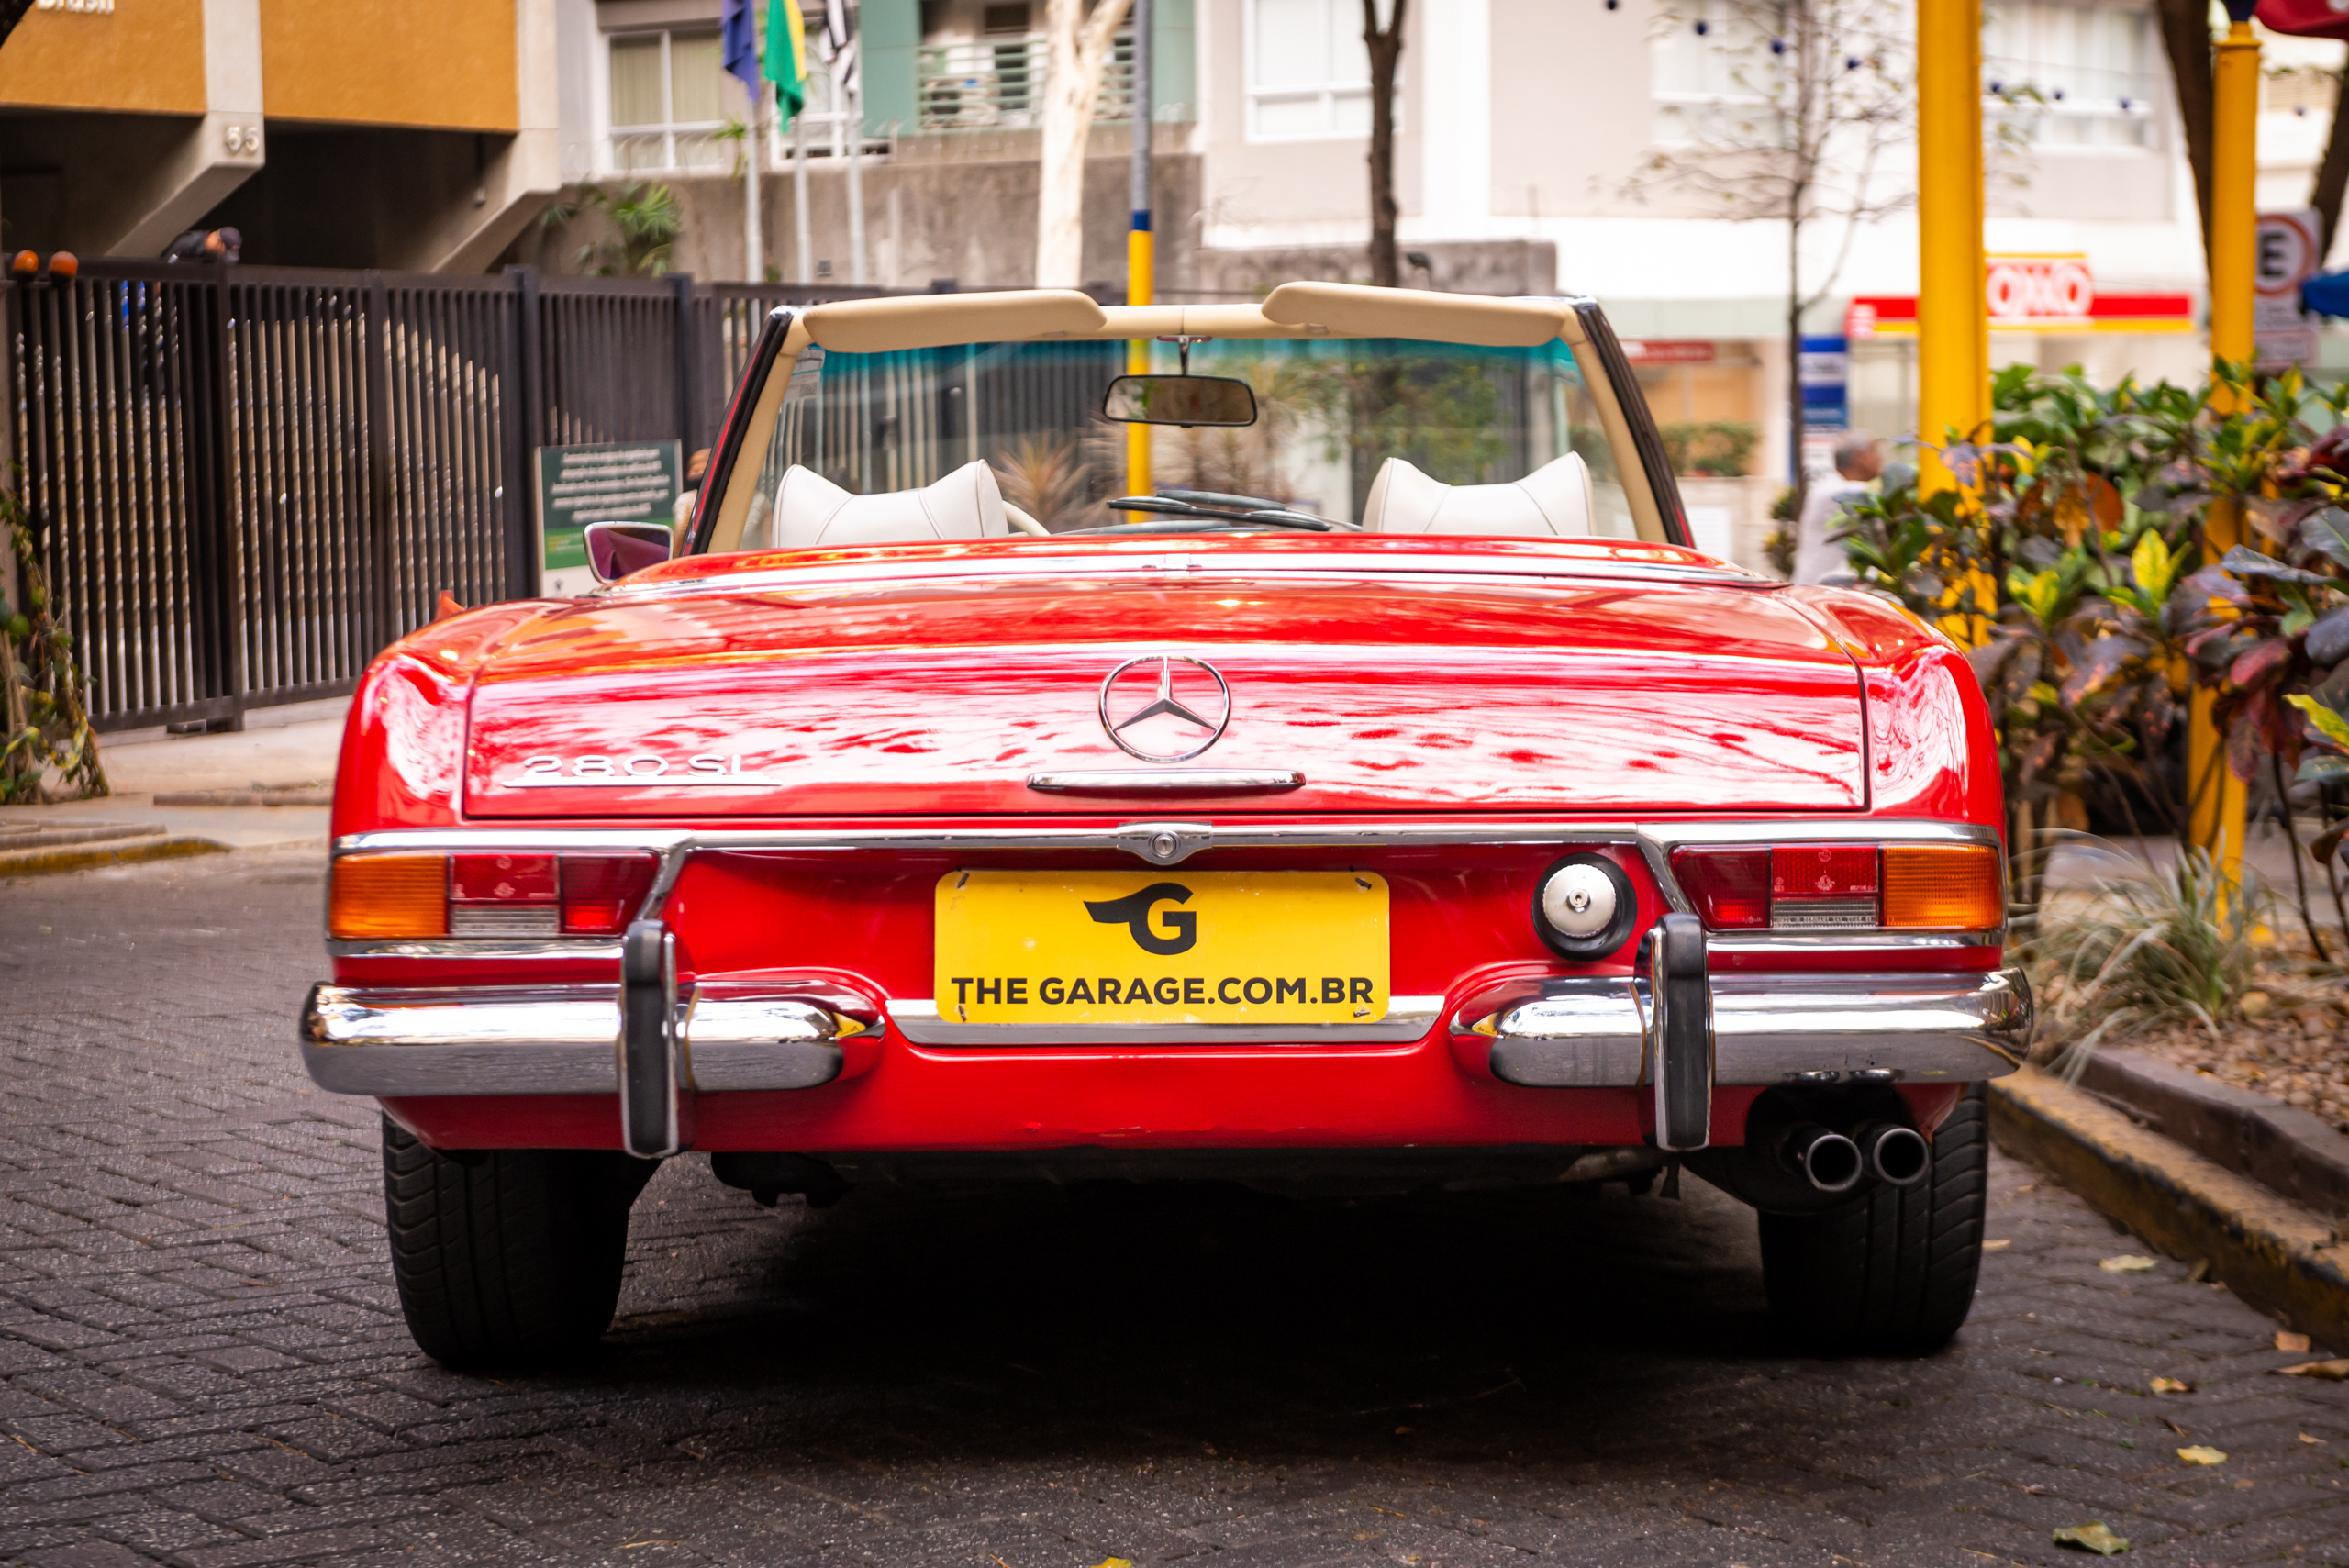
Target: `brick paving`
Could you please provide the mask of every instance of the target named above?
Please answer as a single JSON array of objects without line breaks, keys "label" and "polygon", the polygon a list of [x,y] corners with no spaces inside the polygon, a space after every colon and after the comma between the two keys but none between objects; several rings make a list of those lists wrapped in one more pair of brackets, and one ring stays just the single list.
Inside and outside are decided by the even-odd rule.
[{"label": "brick paving", "polygon": [[[637,1208],[620,1320],[598,1359],[559,1375],[492,1379],[443,1373],[407,1343],[387,1283],[372,1109],[310,1092],[290,1040],[301,991],[322,972],[317,870],[307,857],[244,855],[0,885],[0,1561],[46,1568],[562,1562],[1092,1568],[1115,1556],[1140,1564],[1965,1565],[2081,1561],[2050,1543],[2053,1528],[2102,1518],[2149,1563],[2349,1562],[2349,1387],[2275,1378],[2274,1323],[2166,1259],[2150,1276],[2100,1273],[2099,1259],[2141,1248],[2022,1165],[1994,1160],[1991,1256],[1976,1315],[1954,1348],[1926,1360],[1820,1362],[1787,1356],[1766,1333],[1751,1216],[1692,1179],[1682,1201],[1551,1192],[1303,1205],[1216,1191],[1069,1197],[1051,1190],[856,1192],[835,1209],[762,1211],[687,1157],[661,1173]],[[2226,1451],[2226,1464],[2196,1471],[2175,1455],[2189,1440]],[[2198,1385],[2169,1397],[2142,1392],[2155,1374]]]}]

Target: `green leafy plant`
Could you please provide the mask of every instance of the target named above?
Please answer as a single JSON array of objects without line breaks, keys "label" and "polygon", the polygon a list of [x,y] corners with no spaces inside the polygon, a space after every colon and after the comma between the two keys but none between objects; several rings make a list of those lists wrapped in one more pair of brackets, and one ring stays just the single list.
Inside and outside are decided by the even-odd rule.
[{"label": "green leafy plant", "polygon": [[1749,472],[1751,459],[1760,439],[1759,426],[1748,421],[1717,420],[1663,424],[1658,432],[1675,473],[1715,477],[1739,477]]},{"label": "green leafy plant", "polygon": [[564,228],[589,211],[601,211],[610,223],[616,238],[581,245],[574,257],[578,265],[603,276],[661,276],[670,270],[674,242],[682,230],[682,217],[674,190],[665,183],[629,181],[612,192],[594,183],[581,187],[577,201],[550,206],[540,221],[549,228]]},{"label": "green leafy plant", "polygon": [[[2269,902],[2251,872],[2232,888],[2200,851],[2188,846],[2166,867],[2145,862],[2132,874],[2099,878],[2083,905],[2029,945],[2025,954],[2037,974],[2054,1069],[2075,1081],[2104,1038],[2159,1024],[2194,1020],[2215,1035],[2221,1022],[2233,1016],[2243,996],[2253,988],[2258,956],[2254,939]],[[2107,844],[2104,851],[2119,859],[2121,851]]]},{"label": "green leafy plant", "polygon": [[1074,527],[1088,519],[1083,516],[1092,495],[1093,469],[1078,453],[1074,440],[1063,435],[1022,436],[1008,441],[992,461],[1006,500],[1029,513],[1048,528]]},{"label": "green leafy plant", "polygon": [[83,702],[83,682],[73,658],[73,639],[56,620],[27,516],[15,493],[0,489],[0,533],[8,539],[15,556],[20,605],[0,604],[0,803],[17,804],[50,798],[78,798],[110,794],[96,740]]},{"label": "green leafy plant", "polygon": [[2193,544],[2192,515],[2167,506],[2176,489],[2158,491],[2163,506],[2148,507],[2142,499],[2191,447],[2203,397],[2166,384],[2096,389],[2075,371],[2050,378],[2019,366],[1996,378],[1989,439],[1953,442],[1942,454],[1960,484],[1924,497],[1905,476],[1851,504],[1838,534],[1863,585],[1896,600],[1966,647],[1997,728],[2009,809],[2009,882],[2019,919],[2027,929],[2041,901],[2045,859],[2067,798],[2075,802],[2099,773],[2130,782],[2147,798],[2163,802],[2166,793],[2148,763],[2183,718],[2188,673],[2163,626],[2181,557]]}]

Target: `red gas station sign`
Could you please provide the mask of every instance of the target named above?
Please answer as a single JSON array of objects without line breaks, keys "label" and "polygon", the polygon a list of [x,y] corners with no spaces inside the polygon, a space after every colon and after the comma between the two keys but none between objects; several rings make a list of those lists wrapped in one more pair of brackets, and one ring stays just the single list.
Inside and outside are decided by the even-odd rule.
[{"label": "red gas station sign", "polygon": [[[2085,255],[2076,253],[1993,255],[1987,258],[1984,293],[1992,332],[2186,332],[2194,329],[2194,299],[2188,292],[2099,291]],[[1882,335],[1907,336],[1916,333],[1917,298],[1913,296],[1854,296],[1847,309],[1846,336],[1854,338]]]}]

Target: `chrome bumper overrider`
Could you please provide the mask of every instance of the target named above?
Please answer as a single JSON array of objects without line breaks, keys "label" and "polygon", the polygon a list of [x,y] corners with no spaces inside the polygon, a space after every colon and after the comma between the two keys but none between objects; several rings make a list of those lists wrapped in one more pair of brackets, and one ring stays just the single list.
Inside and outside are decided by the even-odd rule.
[{"label": "chrome bumper overrider", "polygon": [[[356,989],[319,984],[313,988],[303,1012],[301,1032],[304,1064],[318,1086],[338,1093],[388,1096],[618,1093],[621,1076],[621,987],[584,985],[521,989]],[[839,1040],[873,1032],[878,1026],[807,999],[696,993],[678,1001],[674,1031],[679,1081],[700,1092],[800,1089],[827,1084],[841,1071]]]},{"label": "chrome bumper overrider", "polygon": [[[1900,1082],[1974,1082],[2014,1072],[2029,1041],[2034,1009],[2028,984],[2020,968],[1986,973],[1933,974],[1714,974],[1709,977],[1712,1081],[1717,1085],[1755,1086],[1857,1076]],[[1491,1040],[1490,1071],[1504,1082],[1537,1087],[1635,1086],[1653,1080],[1652,984],[1645,976],[1542,982],[1537,994],[1473,1001],[1453,1016],[1453,1034]]]}]

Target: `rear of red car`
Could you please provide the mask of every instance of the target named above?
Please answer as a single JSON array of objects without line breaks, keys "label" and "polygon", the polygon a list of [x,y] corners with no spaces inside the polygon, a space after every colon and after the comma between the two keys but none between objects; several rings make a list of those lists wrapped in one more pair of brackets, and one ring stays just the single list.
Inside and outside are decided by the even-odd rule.
[{"label": "rear of red car", "polygon": [[1798,1213],[1919,1179],[1928,1140],[1969,1084],[2008,1068],[2029,1019],[2028,994],[2004,967],[1998,789],[1979,695],[1956,652],[1902,616],[1853,595],[1773,587],[1665,547],[1502,555],[1466,542],[1408,551],[1209,540],[861,551],[776,570],[674,568],[596,601],[496,608],[428,628],[378,662],[355,704],[340,788],[330,921],[337,971],[305,1018],[305,1058],[322,1086],[375,1095],[419,1148],[711,1154],[718,1174],[765,1197],[933,1174],[1220,1175],[1294,1185],[1639,1177],[1682,1163],[1763,1207]]}]

